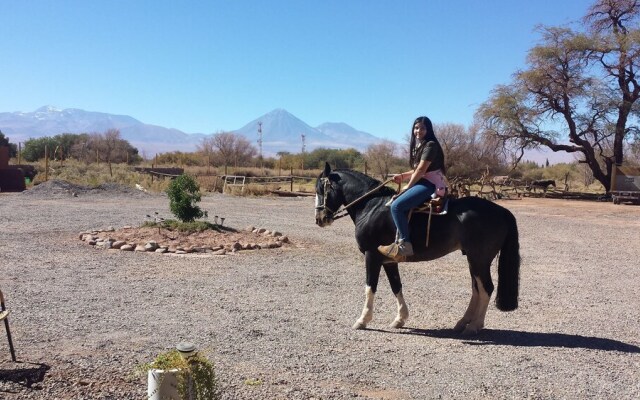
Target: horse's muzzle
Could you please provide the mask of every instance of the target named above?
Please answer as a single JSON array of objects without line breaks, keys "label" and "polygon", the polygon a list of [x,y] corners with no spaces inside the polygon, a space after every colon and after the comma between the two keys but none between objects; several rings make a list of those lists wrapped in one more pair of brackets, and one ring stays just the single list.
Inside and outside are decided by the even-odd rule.
[{"label": "horse's muzzle", "polygon": [[325,210],[319,210],[321,211],[316,211],[315,219],[318,226],[323,227],[330,225],[333,221],[333,220],[332,216],[328,214]]}]

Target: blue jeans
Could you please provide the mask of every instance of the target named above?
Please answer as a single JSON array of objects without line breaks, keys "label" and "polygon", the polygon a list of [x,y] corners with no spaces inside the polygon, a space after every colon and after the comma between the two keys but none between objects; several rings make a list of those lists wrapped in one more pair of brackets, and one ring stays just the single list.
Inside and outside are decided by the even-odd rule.
[{"label": "blue jeans", "polygon": [[398,231],[398,239],[402,240],[406,242],[410,242],[410,236],[408,214],[410,210],[426,202],[436,190],[435,185],[425,179],[422,179],[413,186],[404,192],[397,198],[393,202],[391,206],[391,212],[393,219]]}]

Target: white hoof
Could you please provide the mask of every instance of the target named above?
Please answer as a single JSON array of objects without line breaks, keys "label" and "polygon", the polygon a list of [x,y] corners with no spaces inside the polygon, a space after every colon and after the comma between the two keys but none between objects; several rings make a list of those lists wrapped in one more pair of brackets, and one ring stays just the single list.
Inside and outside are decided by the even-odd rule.
[{"label": "white hoof", "polygon": [[396,319],[390,325],[391,328],[400,328],[404,326],[405,325],[405,321],[404,320]]},{"label": "white hoof", "polygon": [[353,329],[357,330],[361,330],[366,328],[366,324],[362,321],[359,320],[353,325]]}]

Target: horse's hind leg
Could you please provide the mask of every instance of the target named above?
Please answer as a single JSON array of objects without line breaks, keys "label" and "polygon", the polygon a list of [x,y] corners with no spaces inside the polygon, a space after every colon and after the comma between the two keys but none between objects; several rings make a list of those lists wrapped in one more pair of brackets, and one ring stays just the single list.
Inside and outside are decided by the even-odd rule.
[{"label": "horse's hind leg", "polygon": [[491,262],[483,263],[481,267],[475,266],[471,263],[470,264],[474,292],[472,296],[472,304],[473,302],[473,295],[477,296],[474,307],[469,307],[462,320],[457,323],[456,328],[460,328],[463,322],[470,318],[463,331],[464,335],[476,334],[484,327],[484,323],[487,310],[491,295],[494,289],[493,281],[491,280],[490,269]]},{"label": "horse's hind leg", "polygon": [[471,321],[476,313],[478,302],[478,290],[476,282],[472,274],[471,278],[472,294],[470,302],[463,316],[457,323],[454,328],[454,331],[458,332],[462,332]]},{"label": "horse's hind leg", "polygon": [[380,270],[382,266],[381,257],[376,249],[374,251],[365,251],[366,277],[365,298],[365,302],[362,313],[360,317],[353,326],[354,329],[364,329],[368,323],[373,319],[373,305],[379,279]]},{"label": "horse's hind leg", "polygon": [[402,286],[397,262],[383,265],[390,284],[397,301],[398,312],[395,320],[391,323],[390,327],[397,328],[404,326],[409,316],[409,312],[402,293]]}]

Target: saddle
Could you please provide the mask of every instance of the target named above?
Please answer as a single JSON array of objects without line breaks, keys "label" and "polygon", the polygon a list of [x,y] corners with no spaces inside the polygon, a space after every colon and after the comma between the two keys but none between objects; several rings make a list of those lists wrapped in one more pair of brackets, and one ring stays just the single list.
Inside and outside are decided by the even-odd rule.
[{"label": "saddle", "polygon": [[411,212],[424,213],[428,213],[434,215],[446,215],[448,208],[448,202],[449,198],[446,196],[442,197],[438,197],[430,199],[421,205],[411,210]]}]

